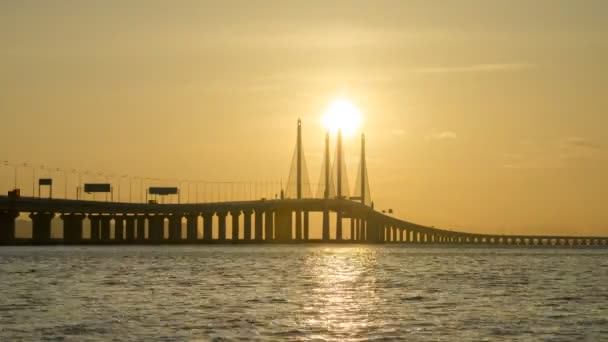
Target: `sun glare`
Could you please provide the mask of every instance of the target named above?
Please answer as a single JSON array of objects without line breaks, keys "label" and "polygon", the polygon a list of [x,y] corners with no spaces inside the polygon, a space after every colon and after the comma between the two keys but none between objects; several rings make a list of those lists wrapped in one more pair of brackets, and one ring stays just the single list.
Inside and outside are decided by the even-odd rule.
[{"label": "sun glare", "polygon": [[335,99],[328,107],[321,119],[323,127],[331,133],[334,134],[340,129],[344,135],[349,136],[354,134],[361,123],[362,119],[361,118],[360,112],[356,106],[351,102],[345,99]]}]

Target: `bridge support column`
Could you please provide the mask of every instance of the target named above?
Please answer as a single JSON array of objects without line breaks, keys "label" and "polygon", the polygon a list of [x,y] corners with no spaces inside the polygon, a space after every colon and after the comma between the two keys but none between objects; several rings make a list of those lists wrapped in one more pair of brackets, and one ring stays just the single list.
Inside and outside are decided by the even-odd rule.
[{"label": "bridge support column", "polygon": [[269,209],[265,211],[265,241],[270,242],[268,241],[272,241],[275,239],[274,234],[274,212]]},{"label": "bridge support column", "polygon": [[126,226],[125,224],[126,236],[126,241],[127,241],[131,243],[136,240],[135,239],[135,216],[127,215],[129,216],[125,216]]},{"label": "bridge support column", "polygon": [[226,220],[227,212],[215,212],[218,217],[218,240],[221,241],[225,241],[226,239]]},{"label": "bridge support column", "polygon": [[88,216],[90,223],[90,240],[93,241],[99,241],[100,239],[100,217],[99,215],[95,215],[89,214]]},{"label": "bridge support column", "polygon": [[33,213],[29,215],[32,220],[32,238],[33,242],[38,243],[47,243],[51,241],[51,220],[56,216],[52,213]]},{"label": "bridge support column", "polygon": [[213,239],[212,235],[213,229],[213,213],[209,212],[204,212],[203,214],[202,212],[203,222],[203,241],[209,242]]},{"label": "bridge support column", "polygon": [[114,229],[115,227],[114,234],[114,238],[116,241],[120,241],[124,240],[124,216],[122,215],[115,215],[114,218],[115,222]]},{"label": "bridge support column", "polygon": [[111,216],[100,216],[100,239],[103,241],[108,241],[110,240],[110,236]]},{"label": "bridge support column", "polygon": [[252,218],[253,210],[249,209],[245,209],[244,211],[243,209],[244,221],[243,219],[244,227],[244,241],[248,241],[247,242],[251,241],[252,233]]},{"label": "bridge support column", "polygon": [[63,214],[60,216],[63,221],[63,239],[65,243],[69,243],[73,244],[76,243],[80,243],[83,239],[83,223],[84,215],[80,214]]},{"label": "bridge support column", "polygon": [[136,228],[137,232],[136,233],[137,237],[135,238],[139,241],[143,241],[146,240],[145,228],[146,226],[146,216],[144,215],[138,215],[136,221]]},{"label": "bridge support column", "polygon": [[261,209],[256,209],[255,212],[255,234],[254,232],[255,237],[255,241],[259,242],[263,241],[263,229],[264,231],[263,223],[263,219],[264,211]]},{"label": "bridge support column", "polygon": [[190,242],[194,242],[198,240],[198,214],[189,214],[187,217],[187,240]]},{"label": "bridge support column", "polygon": [[238,242],[239,240],[239,224],[240,210],[234,210],[236,211],[231,211],[230,214],[232,217],[232,236],[231,238],[232,242]]},{"label": "bridge support column", "polygon": [[[295,226],[295,240],[297,241],[301,241],[302,239],[302,211],[296,209],[295,214],[295,221],[296,219]],[[290,236],[291,234],[291,228],[290,230]]]},{"label": "bridge support column", "polygon": [[149,216],[148,234],[148,240],[153,243],[161,243],[164,238],[164,215],[160,214],[155,214],[157,215]]},{"label": "bridge support column", "polygon": [[350,240],[353,241],[355,240],[355,221],[356,219],[351,216],[349,220],[350,222]]},{"label": "bridge support column", "polygon": [[330,240],[330,228],[329,211],[328,209],[324,209],[323,213],[322,226],[322,240],[326,242]]},{"label": "bridge support column", "polygon": [[303,237],[304,241],[308,241],[309,239],[309,213],[308,211],[304,211],[303,215],[304,235]]},{"label": "bridge support column", "polygon": [[178,242],[182,240],[182,214],[173,213],[169,218],[169,230],[168,228],[169,237],[168,237],[171,242]]},{"label": "bridge support column", "polygon": [[14,211],[0,211],[0,245],[6,245],[11,244],[15,242],[16,229],[16,219],[19,215],[19,213]]},{"label": "bridge support column", "polygon": [[275,240],[284,243],[292,241],[292,213],[291,209],[280,208],[275,211]]},{"label": "bridge support column", "polygon": [[338,209],[336,213],[336,239],[337,241],[341,241],[343,238],[343,213],[341,209]]}]

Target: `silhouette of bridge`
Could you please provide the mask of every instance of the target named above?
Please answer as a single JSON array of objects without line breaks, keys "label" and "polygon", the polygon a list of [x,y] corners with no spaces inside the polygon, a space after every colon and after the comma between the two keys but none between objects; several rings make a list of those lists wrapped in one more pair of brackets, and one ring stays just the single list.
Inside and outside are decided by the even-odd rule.
[{"label": "silhouette of bridge", "polygon": [[[337,148],[334,166],[330,167],[330,138],[327,132],[325,140],[325,152],[317,198],[313,198],[308,178],[302,144],[301,123],[298,120],[296,148],[286,189],[281,192],[280,199],[205,203],[162,204],[154,203],[128,203],[62,199],[45,199],[33,197],[0,196],[0,245],[31,244],[116,244],[243,243],[349,242],[354,243],[449,244],[553,246],[595,246],[608,247],[608,237],[588,236],[545,236],[478,234],[448,230],[425,226],[399,219],[374,210],[369,188],[365,154],[365,137],[361,138],[361,158],[354,195],[349,197],[344,160],[341,131],[337,135]],[[16,239],[16,219],[23,213],[29,213],[32,221],[32,235],[30,239]],[[310,215],[314,213],[322,213],[322,239],[310,239]],[[51,233],[51,222],[58,214],[63,222],[63,236],[55,239]],[[344,239],[344,223],[349,223],[350,234],[348,239]],[[89,233],[85,238],[84,219],[89,221]],[[333,232],[330,220],[333,216],[335,220]],[[182,231],[185,219],[185,237]],[[227,239],[227,229],[232,233]],[[228,215],[231,225],[227,227]]]}]

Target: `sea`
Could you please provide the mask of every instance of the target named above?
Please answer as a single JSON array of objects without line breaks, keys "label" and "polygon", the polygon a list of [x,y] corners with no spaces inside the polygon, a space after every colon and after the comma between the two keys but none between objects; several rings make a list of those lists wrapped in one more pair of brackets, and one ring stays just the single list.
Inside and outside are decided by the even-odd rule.
[{"label": "sea", "polygon": [[608,341],[608,249],[542,248],[417,247],[393,245],[310,245],[184,246],[86,246],[0,247],[0,341],[561,341]]}]

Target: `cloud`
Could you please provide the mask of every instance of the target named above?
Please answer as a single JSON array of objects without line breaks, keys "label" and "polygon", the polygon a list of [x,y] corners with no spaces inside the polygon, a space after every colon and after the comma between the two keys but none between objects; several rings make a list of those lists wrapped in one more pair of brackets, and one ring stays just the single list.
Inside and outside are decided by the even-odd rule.
[{"label": "cloud", "polygon": [[581,148],[599,150],[605,150],[606,146],[603,145],[586,138],[580,137],[569,137],[565,139],[564,139],[563,143],[567,146],[579,148]]},{"label": "cloud", "polygon": [[456,139],[457,137],[456,133],[451,131],[442,131],[444,132],[440,132],[432,134],[429,138],[433,140],[445,140]]},{"label": "cloud", "polygon": [[496,63],[494,64],[479,64],[456,66],[425,67],[419,68],[412,70],[413,72],[422,73],[454,73],[477,72],[492,72],[511,71],[515,71],[532,68],[533,66],[532,64],[522,63]]}]

